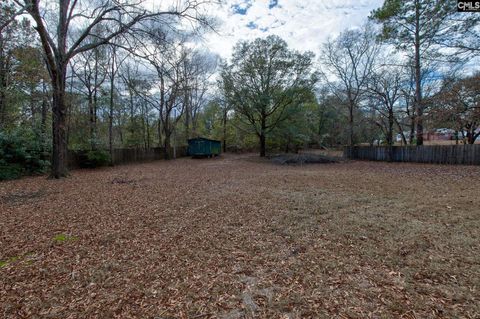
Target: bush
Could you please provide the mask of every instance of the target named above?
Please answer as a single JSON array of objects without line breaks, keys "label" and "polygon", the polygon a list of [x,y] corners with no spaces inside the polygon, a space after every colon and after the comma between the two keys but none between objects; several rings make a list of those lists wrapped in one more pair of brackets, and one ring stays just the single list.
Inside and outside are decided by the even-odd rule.
[{"label": "bush", "polygon": [[80,166],[86,168],[95,168],[109,165],[110,161],[110,156],[108,152],[103,150],[91,150],[86,153],[85,159],[81,161]]},{"label": "bush", "polygon": [[7,164],[3,161],[1,161],[0,164],[0,180],[7,180],[16,179],[22,176],[23,174],[23,170],[21,166],[17,164]]},{"label": "bush", "polygon": [[39,142],[31,132],[18,130],[8,133],[4,132],[0,132],[0,180],[13,179],[26,175],[45,173],[50,163],[44,158],[48,156],[42,150]]}]

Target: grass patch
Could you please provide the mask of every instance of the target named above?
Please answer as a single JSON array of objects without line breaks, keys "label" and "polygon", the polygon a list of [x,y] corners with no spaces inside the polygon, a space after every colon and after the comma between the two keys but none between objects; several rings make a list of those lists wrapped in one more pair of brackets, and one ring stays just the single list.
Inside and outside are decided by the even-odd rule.
[{"label": "grass patch", "polygon": [[15,257],[11,257],[6,260],[0,261],[0,268],[1,268],[9,264],[10,263],[17,261],[20,257],[16,256]]},{"label": "grass patch", "polygon": [[62,243],[70,241],[74,241],[78,239],[79,238],[75,236],[71,236],[66,234],[56,234],[58,235],[54,236],[53,240],[58,243]]}]

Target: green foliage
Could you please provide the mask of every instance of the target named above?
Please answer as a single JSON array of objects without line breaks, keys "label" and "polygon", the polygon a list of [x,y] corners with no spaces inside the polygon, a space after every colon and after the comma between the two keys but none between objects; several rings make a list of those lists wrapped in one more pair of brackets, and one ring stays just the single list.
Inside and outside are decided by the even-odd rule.
[{"label": "green foliage", "polygon": [[[277,36],[269,36],[265,38],[259,38],[250,42],[239,42],[235,47],[230,64],[223,67],[222,74],[222,87],[226,102],[232,106],[240,121],[246,124],[259,137],[260,142],[288,118],[288,109],[294,105],[298,105],[309,99],[314,85],[317,81],[317,75],[313,70],[313,54],[309,52],[303,54],[289,49],[285,41]],[[265,149],[261,146],[261,156],[265,153]]]},{"label": "green foliage", "polygon": [[412,44],[415,40],[415,33],[418,32],[418,40],[421,45],[427,47],[437,38],[441,30],[446,17],[451,11],[451,2],[447,0],[413,0],[409,1],[391,0],[385,0],[383,6],[371,12],[370,19],[382,24],[382,39],[394,44],[399,48],[407,50],[411,50]]},{"label": "green foliage", "polygon": [[299,149],[305,146],[312,141],[312,133],[314,130],[316,119],[316,110],[319,108],[315,98],[312,93],[310,99],[312,100],[304,103],[290,105],[285,110],[286,119],[277,126],[272,132],[268,144],[269,148],[275,150],[285,152],[295,152]]},{"label": "green foliage", "polygon": [[91,150],[86,153],[85,159],[80,163],[81,167],[88,168],[94,168],[101,167],[109,165],[110,161],[110,156],[108,152],[104,150]]},{"label": "green foliage", "polygon": [[24,131],[19,129],[9,133],[5,132],[0,132],[0,180],[14,179],[26,175],[46,173],[45,172],[50,163],[45,159],[47,154],[47,153],[42,150],[42,146],[41,144],[31,131]]},{"label": "green foliage", "polygon": [[7,164],[2,160],[0,160],[0,180],[9,180],[16,179],[22,176],[23,174],[23,170],[21,166],[17,164]]}]

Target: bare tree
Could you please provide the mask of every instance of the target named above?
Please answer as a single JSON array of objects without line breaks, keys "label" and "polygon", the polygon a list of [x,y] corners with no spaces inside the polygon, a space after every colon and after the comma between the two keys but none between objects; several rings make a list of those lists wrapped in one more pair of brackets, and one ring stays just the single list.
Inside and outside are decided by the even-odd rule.
[{"label": "bare tree", "polygon": [[185,50],[184,43],[185,39],[176,37],[174,34],[169,34],[162,32],[152,32],[149,36],[149,40],[148,44],[141,48],[142,52],[141,56],[154,68],[155,74],[154,85],[149,92],[137,92],[148,103],[158,111],[159,137],[159,141],[163,136],[163,146],[165,149],[165,159],[170,159],[171,138],[177,124],[180,120],[185,111],[186,83],[184,68],[185,60],[189,57]]},{"label": "bare tree", "polygon": [[328,40],[324,45],[321,53],[320,60],[322,67],[322,72],[324,80],[339,100],[344,102],[348,109],[348,144],[352,146],[355,142],[354,121],[354,115],[359,106],[364,93],[379,51],[379,46],[376,42],[376,35],[371,25],[367,24],[362,30],[348,30],[344,32],[337,38],[333,40]]},{"label": "bare tree", "polygon": [[373,11],[370,17],[383,25],[381,37],[409,54],[413,62],[415,85],[415,94],[416,140],[417,145],[423,145],[423,116],[424,108],[423,101],[424,95],[422,91],[422,79],[425,60],[431,59],[437,52],[432,50],[437,38],[441,35],[445,25],[445,20],[452,10],[452,1],[440,0],[406,0],[402,1],[386,0],[381,7]]},{"label": "bare tree", "polygon": [[189,49],[182,53],[186,55],[182,68],[184,73],[184,91],[185,95],[184,99],[185,107],[184,113],[185,121],[185,135],[187,139],[192,135],[196,135],[198,113],[205,105],[207,101],[207,93],[209,85],[210,85],[209,80],[216,69],[216,56],[195,50]]},{"label": "bare tree", "polygon": [[[388,146],[393,146],[394,142],[394,126],[397,125],[400,127],[396,114],[399,107],[399,101],[401,97],[401,91],[403,83],[402,74],[400,68],[387,65],[383,65],[375,70],[372,74],[368,82],[367,93],[370,98],[370,107],[372,107],[379,116],[375,119],[375,123],[383,132]],[[392,153],[390,150],[389,155],[392,161]]]},{"label": "bare tree", "polygon": [[106,62],[105,58],[105,50],[102,50],[98,47],[94,49],[80,53],[73,61],[72,66],[72,73],[81,84],[80,92],[86,96],[88,104],[90,139],[90,145],[92,150],[96,148],[97,144],[97,119],[98,99],[99,91],[106,79],[107,71],[104,66]]},{"label": "bare tree", "polygon": [[123,63],[129,56],[128,52],[122,56],[118,51],[117,44],[118,43],[114,42],[108,46],[108,53],[109,57],[107,74],[109,79],[109,101],[108,128],[109,136],[108,141],[111,165],[113,165],[113,154],[114,134],[113,130],[114,122],[115,94],[116,90],[115,83],[116,76],[119,71],[120,67]]},{"label": "bare tree", "polygon": [[456,54],[478,55],[480,52],[480,17],[477,12],[457,12],[454,10],[449,10],[449,13],[439,29],[439,31],[434,39],[434,42],[442,47],[451,48],[456,49],[452,52]]},{"label": "bare tree", "polygon": [[[155,21],[160,25],[168,24],[173,28],[176,21],[186,19],[196,22],[205,22],[204,18],[198,14],[198,7],[205,2],[199,1],[178,1],[176,6],[166,10],[153,12],[146,9],[142,0],[136,2],[100,0],[95,1],[69,0],[59,0],[48,4],[40,0],[14,0],[19,10],[23,10],[29,14],[36,24],[35,28],[40,38],[45,55],[46,63],[49,71],[53,93],[53,140],[52,177],[59,178],[67,175],[66,159],[67,155],[66,126],[66,113],[67,107],[65,98],[66,88],[67,66],[73,57],[80,53],[88,51],[105,44],[139,26],[144,22]],[[108,32],[102,35],[95,34],[94,30],[101,27]]]},{"label": "bare tree", "polygon": [[462,134],[462,138],[466,139],[467,143],[472,144],[480,137],[480,73],[461,79],[457,79],[445,80],[442,90],[426,101],[436,105],[430,115],[436,122],[446,123]]},{"label": "bare tree", "polygon": [[218,91],[218,95],[215,100],[216,101],[217,101],[220,106],[222,115],[222,138],[223,152],[225,153],[227,150],[227,125],[228,117],[229,113],[232,109],[231,105],[228,103],[228,99],[226,97],[226,89],[224,85],[225,83],[221,80],[217,82]]},{"label": "bare tree", "polygon": [[[126,100],[128,118],[127,131],[129,135],[127,142],[130,147],[134,145],[129,141],[133,141],[136,134],[138,107],[143,101],[138,97],[144,96],[146,91],[150,89],[149,85],[145,79],[142,79],[139,69],[139,63],[137,60],[129,59],[122,65],[119,75],[122,80],[123,90],[127,96],[127,102]],[[139,94],[136,92],[142,92]]]}]

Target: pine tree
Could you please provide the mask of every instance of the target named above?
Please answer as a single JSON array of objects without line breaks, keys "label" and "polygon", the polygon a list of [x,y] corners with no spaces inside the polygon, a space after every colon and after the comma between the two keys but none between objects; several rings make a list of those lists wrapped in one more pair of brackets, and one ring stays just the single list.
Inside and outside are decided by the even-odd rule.
[{"label": "pine tree", "polygon": [[417,145],[423,145],[423,111],[424,109],[422,91],[422,65],[426,55],[432,48],[435,43],[437,35],[442,31],[443,23],[450,11],[449,4],[452,1],[444,0],[385,0],[382,7],[373,11],[370,18],[382,24],[383,30],[381,35],[382,39],[394,45],[399,49],[406,52],[413,57],[415,73],[415,101],[416,123],[416,133]]}]

